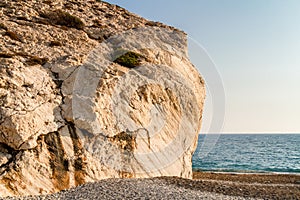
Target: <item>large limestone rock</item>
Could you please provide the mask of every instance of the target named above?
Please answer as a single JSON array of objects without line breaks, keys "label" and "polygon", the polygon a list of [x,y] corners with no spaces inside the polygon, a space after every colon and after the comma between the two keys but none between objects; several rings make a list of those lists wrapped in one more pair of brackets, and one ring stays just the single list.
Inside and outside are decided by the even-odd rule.
[{"label": "large limestone rock", "polygon": [[166,176],[192,177],[191,158],[197,144],[197,136],[200,129],[205,92],[203,80],[188,59],[187,50],[186,35],[177,29],[143,19],[117,6],[97,1],[55,1],[26,1],[4,1],[0,2],[0,157],[0,197],[5,196],[52,193],[88,182],[95,181],[105,178],[120,178]]}]

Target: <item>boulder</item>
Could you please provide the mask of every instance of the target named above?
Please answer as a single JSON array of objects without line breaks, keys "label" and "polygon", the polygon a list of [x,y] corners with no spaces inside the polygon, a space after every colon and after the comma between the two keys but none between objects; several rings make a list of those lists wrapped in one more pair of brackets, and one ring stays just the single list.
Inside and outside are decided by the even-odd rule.
[{"label": "boulder", "polygon": [[175,176],[192,179],[192,155],[197,145],[198,134],[200,130],[205,92],[204,81],[188,58],[186,34],[178,29],[155,22],[151,22],[131,13],[120,7],[99,1],[44,0],[39,2],[27,0],[23,1],[5,1],[0,3],[0,129],[0,197],[20,195],[32,195],[52,193],[89,182],[107,178],[145,178],[159,176]]}]

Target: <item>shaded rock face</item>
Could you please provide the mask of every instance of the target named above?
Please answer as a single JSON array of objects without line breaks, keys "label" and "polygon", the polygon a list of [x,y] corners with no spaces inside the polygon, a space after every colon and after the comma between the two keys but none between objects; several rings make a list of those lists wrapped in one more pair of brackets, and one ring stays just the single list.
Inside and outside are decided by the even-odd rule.
[{"label": "shaded rock face", "polygon": [[205,95],[204,82],[189,60],[187,54],[186,36],[183,32],[156,22],[150,22],[117,6],[97,1],[27,1],[1,1],[0,6],[0,166],[0,197],[6,196],[51,193],[90,182],[106,178],[120,178],[166,176],[192,177],[191,158],[197,144],[197,136],[200,129],[203,105]]}]

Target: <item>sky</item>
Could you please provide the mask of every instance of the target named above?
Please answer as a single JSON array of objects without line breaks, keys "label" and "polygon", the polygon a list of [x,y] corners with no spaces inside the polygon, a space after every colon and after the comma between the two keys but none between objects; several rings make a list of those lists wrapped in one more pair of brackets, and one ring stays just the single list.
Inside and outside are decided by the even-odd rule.
[{"label": "sky", "polygon": [[[196,54],[197,48],[203,48],[207,52],[220,76],[223,84],[225,96],[224,102],[225,116],[221,112],[224,122],[220,131],[224,133],[300,133],[300,0],[294,0],[191,0],[187,1],[177,0],[107,0],[107,2],[119,5],[149,20],[158,21],[180,28],[188,34],[192,42],[197,43],[199,47],[190,46],[189,51]],[[211,124],[212,118],[219,114],[214,105],[216,100],[222,101],[208,91],[208,95],[204,115],[202,132],[212,132]],[[200,72],[205,66],[201,66],[201,60],[197,60],[197,55],[191,59]],[[207,81],[208,90],[215,83]],[[203,74],[205,81],[209,78],[207,74]]]}]

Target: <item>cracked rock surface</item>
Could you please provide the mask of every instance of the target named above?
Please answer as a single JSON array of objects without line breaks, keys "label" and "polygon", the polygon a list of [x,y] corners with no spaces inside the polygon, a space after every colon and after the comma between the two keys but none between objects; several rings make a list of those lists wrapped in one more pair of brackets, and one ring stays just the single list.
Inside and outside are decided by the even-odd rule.
[{"label": "cracked rock surface", "polygon": [[99,1],[67,0],[44,0],[40,1],[30,0],[2,0],[0,6],[0,197],[10,196],[47,194],[106,178],[144,178],[158,176],[177,176],[185,178],[192,178],[192,167],[191,158],[197,144],[197,136],[200,130],[205,92],[203,80],[188,58],[186,36],[184,32],[157,22],[151,22],[114,5]]}]

